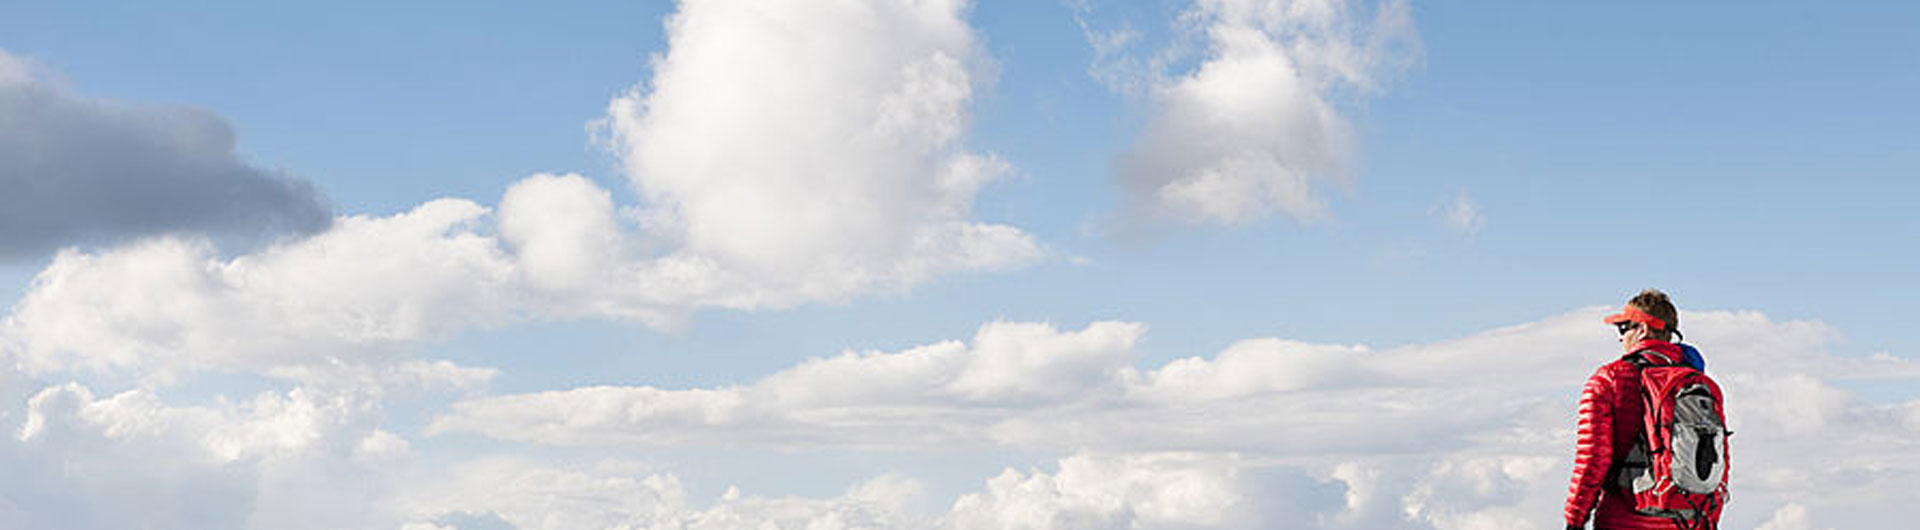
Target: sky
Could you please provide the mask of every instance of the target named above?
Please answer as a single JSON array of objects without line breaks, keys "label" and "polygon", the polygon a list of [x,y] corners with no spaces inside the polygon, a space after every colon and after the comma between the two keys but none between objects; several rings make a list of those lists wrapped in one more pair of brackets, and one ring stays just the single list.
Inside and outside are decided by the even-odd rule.
[{"label": "sky", "polygon": [[1920,188],[1920,43],[1912,4],[1399,2],[1328,0],[841,0],[821,2],[690,0],[524,6],[501,2],[173,3],[60,2],[0,4],[0,433],[0,528],[813,529],[1557,528],[1571,470],[1575,400],[1586,375],[1621,352],[1602,316],[1645,287],[1668,291],[1682,310],[1680,327],[1726,390],[1733,449],[1727,529],[1879,528],[1909,519],[1920,482],[1920,337],[1907,318],[1920,294],[1920,219],[1907,204]]}]

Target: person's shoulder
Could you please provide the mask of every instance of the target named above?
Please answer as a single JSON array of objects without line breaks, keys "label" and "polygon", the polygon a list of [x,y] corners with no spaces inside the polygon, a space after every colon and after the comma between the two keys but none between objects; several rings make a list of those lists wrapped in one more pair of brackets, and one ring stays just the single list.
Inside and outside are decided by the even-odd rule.
[{"label": "person's shoulder", "polygon": [[1600,365],[1596,370],[1599,371],[1604,371],[1626,369],[1631,369],[1636,366],[1633,361],[1635,354],[1628,354],[1616,358]]},{"label": "person's shoulder", "polygon": [[1622,376],[1631,375],[1637,372],[1637,367],[1630,361],[1626,357],[1622,357],[1601,365],[1595,369],[1593,377],[1611,380]]}]

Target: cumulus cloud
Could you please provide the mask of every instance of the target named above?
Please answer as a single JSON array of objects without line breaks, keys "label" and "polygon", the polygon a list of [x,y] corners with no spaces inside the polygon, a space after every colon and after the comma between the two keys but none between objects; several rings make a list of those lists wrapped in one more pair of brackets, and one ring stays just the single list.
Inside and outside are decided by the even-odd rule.
[{"label": "cumulus cloud", "polygon": [[[159,238],[99,253],[63,251],[35,279],[30,289],[0,326],[0,345],[33,374],[79,369],[124,371],[162,382],[198,370],[318,374],[319,367],[334,365],[350,368],[394,359],[400,346],[506,318],[513,267],[492,238],[475,233],[476,222],[487,210],[469,201],[447,199],[427,203],[410,212],[385,218],[343,217],[327,232],[229,259],[220,257],[211,244],[199,239]],[[466,380],[472,376],[448,372],[443,375]]]},{"label": "cumulus cloud", "polygon": [[0,50],[0,211],[0,260],[35,256],[63,246],[116,242],[142,236],[185,232],[210,234],[240,242],[264,241],[285,234],[305,234],[325,229],[332,218],[326,200],[311,183],[253,165],[236,155],[233,127],[212,112],[192,107],[145,104],[90,98],[74,94],[49,72],[28,60]]},{"label": "cumulus cloud", "polygon": [[969,106],[991,70],[966,20],[966,1],[895,2],[866,0],[823,4],[687,1],[668,22],[669,51],[655,60],[653,79],[612,102],[602,126],[645,204],[643,219],[651,235],[680,243],[679,254],[733,273],[745,303],[781,305],[872,288],[914,284],[942,271],[1005,268],[1036,259],[1040,248],[1029,235],[1011,227],[968,220],[975,192],[1008,169],[1004,160],[965,149]]},{"label": "cumulus cloud", "polygon": [[1126,528],[1255,528],[1285,520],[1260,521],[1261,510],[1299,501],[1298,495],[1277,494],[1254,486],[1245,465],[1228,456],[1171,453],[1118,456],[1083,454],[1063,459],[1054,473],[1008,469],[988,481],[983,491],[962,495],[954,504],[948,520],[950,529],[1020,529],[1043,530]]},{"label": "cumulus cloud", "polygon": [[1378,91],[1385,76],[1417,59],[1419,52],[1408,6],[1402,2],[1266,0],[1197,0],[1179,22],[1188,33],[1165,49],[1149,52],[1130,51],[1141,42],[1133,32],[1092,30],[1094,15],[1086,4],[1080,4],[1081,21],[1101,61],[1091,71],[1115,89],[1125,91],[1143,86],[1151,114],[1133,145],[1115,159],[1115,179],[1129,199],[1127,221],[1202,224],[1239,224],[1280,213],[1304,220],[1326,215],[1320,189],[1347,182],[1356,140],[1341,105],[1342,97]]},{"label": "cumulus cloud", "polygon": [[[249,371],[278,376],[322,377],[318,367],[375,368],[403,360],[409,346],[471,329],[539,318],[613,317],[672,327],[692,309],[704,307],[763,308],[800,300],[832,299],[849,294],[849,285],[815,276],[785,283],[752,276],[709,257],[679,251],[658,254],[648,239],[626,227],[606,190],[577,175],[535,174],[507,188],[497,212],[467,199],[438,199],[393,216],[342,216],[325,232],[225,258],[204,238],[161,237],[98,252],[63,250],[38,277],[0,325],[0,350],[17,356],[33,374],[76,369],[125,371],[163,382],[194,371]],[[946,257],[983,261],[955,264],[916,255],[889,264],[896,280],[962,267],[991,267],[1000,248],[966,247],[976,242],[921,238],[914,244],[954,252]],[[994,232],[996,227],[967,224],[962,230]],[[840,272],[866,278],[858,269]]]},{"label": "cumulus cloud", "polygon": [[[398,517],[370,508],[392,493],[389,467],[408,458],[406,440],[372,426],[381,402],[367,394],[297,387],[233,401],[221,395],[208,404],[191,406],[170,405],[152,390],[138,388],[101,397],[84,385],[69,383],[42,387],[26,398],[5,403],[6,436],[0,439],[0,470],[10,479],[0,482],[0,527],[99,529],[143,527],[226,529],[255,528],[366,528],[397,525]],[[3,388],[10,397],[33,386],[15,378]]]},{"label": "cumulus cloud", "polygon": [[166,451],[176,457],[222,463],[308,448],[328,430],[324,427],[335,424],[352,412],[350,401],[343,396],[316,396],[299,388],[286,395],[266,392],[249,403],[218,408],[182,408],[165,406],[150,390],[132,390],[97,400],[88,388],[72,383],[45,389],[29,400],[26,418],[17,435],[21,442],[63,444],[54,438],[74,436],[73,431],[94,431],[113,439],[151,438],[182,445],[182,450]]}]

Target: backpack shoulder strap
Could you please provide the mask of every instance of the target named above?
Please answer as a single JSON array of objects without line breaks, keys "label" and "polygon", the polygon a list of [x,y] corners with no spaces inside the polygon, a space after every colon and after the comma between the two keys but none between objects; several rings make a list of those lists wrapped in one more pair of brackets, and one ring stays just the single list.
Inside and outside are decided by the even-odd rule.
[{"label": "backpack shoulder strap", "polygon": [[1688,366],[1683,358],[1679,359],[1666,359],[1665,355],[1654,354],[1651,350],[1639,350],[1625,357],[1626,360],[1637,368]]},{"label": "backpack shoulder strap", "polygon": [[1642,352],[1634,352],[1624,358],[1627,362],[1637,368],[1643,369],[1653,365],[1651,362]]},{"label": "backpack shoulder strap", "polygon": [[1654,367],[1665,366],[1665,364],[1659,362],[1652,356],[1648,355],[1647,350],[1641,350],[1628,355],[1625,359],[1628,363],[1639,369],[1642,369]]}]

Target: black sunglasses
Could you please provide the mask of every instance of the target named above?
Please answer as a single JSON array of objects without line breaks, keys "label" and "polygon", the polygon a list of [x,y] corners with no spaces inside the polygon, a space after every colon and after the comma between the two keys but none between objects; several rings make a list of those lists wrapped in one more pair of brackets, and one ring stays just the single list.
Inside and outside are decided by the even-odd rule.
[{"label": "black sunglasses", "polygon": [[1618,334],[1624,335],[1639,325],[1637,322],[1626,321],[1615,323]]}]

